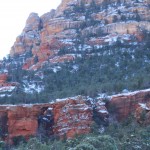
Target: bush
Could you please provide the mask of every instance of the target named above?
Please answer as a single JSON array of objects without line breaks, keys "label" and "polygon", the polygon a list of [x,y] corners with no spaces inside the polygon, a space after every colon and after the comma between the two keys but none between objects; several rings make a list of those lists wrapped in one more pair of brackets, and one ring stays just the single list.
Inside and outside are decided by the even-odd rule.
[{"label": "bush", "polygon": [[74,148],[71,150],[96,150],[96,148],[92,145],[88,143],[82,143],[78,145]]},{"label": "bush", "polygon": [[6,144],[2,141],[0,141],[0,150],[4,150],[3,149],[5,145]]},{"label": "bush", "polygon": [[16,149],[14,150],[50,150],[50,147],[44,143],[41,143],[38,139],[34,138],[33,138],[31,139],[30,139],[26,145],[21,143],[19,147]]},{"label": "bush", "polygon": [[16,136],[18,137],[14,137],[13,140],[13,144],[16,145],[20,144],[21,143],[26,143],[26,141],[24,137],[22,136]]},{"label": "bush", "polygon": [[117,150],[117,147],[115,142],[113,138],[112,138],[108,135],[103,135],[99,136],[88,136],[83,139],[80,143],[81,144],[79,144],[74,148],[71,150]]}]

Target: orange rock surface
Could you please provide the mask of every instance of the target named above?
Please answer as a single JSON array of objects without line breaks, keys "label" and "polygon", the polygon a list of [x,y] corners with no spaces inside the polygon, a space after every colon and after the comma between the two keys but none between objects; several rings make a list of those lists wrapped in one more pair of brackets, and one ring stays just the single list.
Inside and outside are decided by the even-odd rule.
[{"label": "orange rock surface", "polygon": [[54,123],[55,121],[54,133],[55,133],[63,138],[65,135],[67,138],[71,138],[78,134],[82,134],[89,133],[91,129],[92,121],[92,110],[89,106],[85,104],[85,102],[79,99],[75,101],[72,99],[68,100],[63,102],[59,102],[57,106],[56,104],[54,107]]},{"label": "orange rock surface", "polygon": [[114,96],[112,96],[112,97],[109,104],[108,103],[108,108],[115,114],[118,120],[122,120],[126,119],[132,114],[134,115],[136,109],[138,108],[140,102],[141,103],[146,103],[150,101],[150,90],[146,90],[144,91],[143,89],[143,91],[127,93],[128,94],[122,94]]},{"label": "orange rock surface", "polygon": [[62,62],[74,60],[75,57],[71,55],[63,55],[61,56],[57,56],[49,60],[51,63],[62,63]]},{"label": "orange rock surface", "polygon": [[[148,0],[144,0],[140,2],[136,2],[131,0],[121,1],[123,5],[117,4],[121,2],[117,0],[106,1],[104,0],[62,0],[61,4],[60,4],[56,10],[51,10],[50,12],[46,13],[39,17],[37,13],[31,13],[27,19],[25,27],[20,35],[16,39],[10,51],[10,56],[13,57],[19,55],[24,58],[24,62],[23,69],[27,70],[30,69],[32,70],[39,69],[44,61],[48,61],[52,59],[56,56],[60,57],[57,52],[65,48],[68,52],[68,54],[74,53],[77,51],[78,43],[83,43],[83,50],[87,50],[89,49],[84,47],[89,47],[97,45],[105,45],[104,36],[102,39],[101,36],[107,35],[111,37],[112,34],[117,34],[121,36],[128,34],[137,38],[137,41],[143,41],[143,36],[141,35],[141,31],[144,30],[150,31],[150,12],[148,6],[149,2]],[[81,6],[83,9],[88,10],[91,6],[95,10],[87,13],[87,11],[83,12],[78,11]],[[113,6],[106,11],[102,6],[108,6],[109,3],[118,5],[117,6]],[[73,59],[63,58],[58,62],[62,63],[67,60],[67,61],[71,61]],[[32,60],[36,57],[38,57],[38,61],[36,63],[32,63]],[[97,39],[94,41],[87,39],[92,36]],[[28,56],[26,59],[26,53],[32,52],[32,56]],[[124,21],[122,18],[124,13],[125,17],[130,19]],[[137,12],[141,20],[137,20],[136,16]],[[102,9],[95,9],[95,5],[96,6]]]},{"label": "orange rock surface", "polygon": [[[14,105],[0,105],[0,126],[2,130],[3,135],[2,136],[4,140],[8,140],[10,143],[14,137],[23,136],[27,139],[32,135],[36,135],[39,131],[40,121],[48,121],[48,124],[43,128],[46,132],[61,138],[73,138],[77,134],[83,134],[91,132],[91,126],[93,123],[93,117],[100,118],[107,122],[108,117],[110,113],[116,116],[119,121],[126,119],[131,115],[134,114],[136,119],[139,123],[147,125],[150,124],[150,90],[142,90],[144,91],[139,91],[126,94],[122,94],[113,96],[106,106],[104,102],[98,100],[92,108],[93,103],[90,103],[85,97],[77,96],[77,97],[58,100],[54,103],[40,104]],[[51,116],[50,120],[48,120],[48,116]],[[96,113],[96,116],[93,114]],[[53,122],[49,122],[51,120]],[[109,114],[108,112],[109,109]]]},{"label": "orange rock surface", "polygon": [[53,104],[43,104],[25,105],[21,105],[15,106],[17,105],[12,105],[0,106],[0,117],[2,129],[6,131],[6,136],[4,139],[11,141],[14,137],[23,136],[27,139],[32,135],[36,135],[38,131],[38,119],[40,115],[43,116],[45,112],[45,110],[51,109],[52,112],[54,116],[54,123],[50,129],[51,130],[52,130],[53,134],[58,136],[62,138],[67,137],[67,138],[71,138],[75,136],[77,134],[89,133],[91,129],[92,122],[92,108],[85,104],[85,103],[81,96],[76,98],[69,98],[59,102],[57,102]]},{"label": "orange rock surface", "polygon": [[9,82],[7,81],[8,77],[8,74],[7,73],[3,73],[1,74],[0,75],[0,92],[4,92],[11,91],[14,89],[15,89],[15,86],[16,88],[19,84],[20,83],[14,82]]},{"label": "orange rock surface", "polygon": [[5,83],[7,81],[8,75],[5,73],[1,74],[0,75],[0,84]]},{"label": "orange rock surface", "polygon": [[150,123],[150,102],[146,102],[148,103],[140,103],[135,112],[135,117],[138,123],[139,122],[140,124],[149,125]]}]

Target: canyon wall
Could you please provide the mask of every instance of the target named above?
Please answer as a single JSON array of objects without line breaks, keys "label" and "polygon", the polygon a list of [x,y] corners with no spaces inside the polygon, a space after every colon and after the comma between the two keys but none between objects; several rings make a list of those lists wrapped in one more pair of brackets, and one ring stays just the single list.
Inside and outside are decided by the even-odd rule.
[{"label": "canyon wall", "polygon": [[[0,124],[3,131],[2,138],[10,143],[14,137],[23,136],[27,139],[31,136],[33,135],[34,136],[38,134],[42,134],[41,132],[48,134],[48,136],[57,136],[61,138],[68,137],[66,138],[71,138],[75,136],[77,134],[82,134],[89,133],[91,129],[91,126],[93,122],[92,117],[92,108],[86,104],[83,98],[81,97],[78,97],[74,98],[69,98],[62,101],[51,104],[47,104],[21,105],[15,106],[17,105],[10,105],[0,106],[0,116],[1,124]],[[42,127],[42,131],[40,131],[40,127]]]},{"label": "canyon wall", "polygon": [[[80,50],[88,51],[88,48],[92,49],[90,44],[88,44],[90,38],[95,38],[96,41],[99,38],[105,38],[106,34],[109,39],[114,33],[119,36],[123,36],[129,34],[136,37],[134,38],[138,40],[138,37],[141,36],[141,31],[150,31],[150,11],[148,7],[150,1],[122,0],[118,1],[118,0],[109,1],[99,0],[63,0],[56,10],[51,10],[51,11],[40,16],[36,13],[31,13],[28,18],[25,26],[21,34],[17,37],[15,42],[10,51],[10,56],[13,57],[17,56],[24,57],[23,66],[22,68],[26,70],[36,70],[42,67],[46,62],[53,64],[53,61],[49,60],[57,56],[62,57],[63,61],[57,61],[62,63],[73,59],[64,59],[65,58],[58,53],[64,49],[68,50],[68,54],[77,53],[80,42],[83,48]],[[98,45],[102,46],[106,44],[105,42],[100,42]]]},{"label": "canyon wall", "polygon": [[[137,109],[143,108],[138,106],[143,105],[147,105],[150,101],[150,89],[146,90],[143,90],[129,93],[125,94],[121,94],[112,96],[110,102],[109,102],[107,107],[109,108],[113,115],[114,113],[117,118],[117,119],[121,121],[121,120],[125,120],[127,118],[132,115],[135,115],[136,108]],[[140,112],[139,114],[137,113],[138,115],[135,116],[139,116]],[[145,117],[146,121],[148,120]],[[144,111],[144,106],[143,109]],[[148,109],[148,106],[147,107]],[[145,108],[146,110],[146,107]],[[143,121],[144,123],[144,120]]]},{"label": "canyon wall", "polygon": [[139,91],[126,94],[123,94],[112,96],[109,101],[105,105],[106,99],[104,103],[103,98],[98,98],[95,102],[91,98],[79,96],[71,98],[63,99],[59,99],[54,103],[41,104],[7,105],[0,105],[0,126],[2,130],[1,137],[8,142],[12,142],[14,138],[20,136],[24,136],[27,140],[31,136],[36,136],[40,135],[45,134],[50,137],[53,136],[63,138],[72,138],[76,135],[85,134],[91,132],[91,128],[94,122],[99,123],[96,121],[103,122],[108,123],[108,117],[112,115],[116,117],[118,121],[122,121],[133,115],[138,122],[142,124],[148,125],[150,117],[150,104],[149,106],[150,98],[150,90]]}]

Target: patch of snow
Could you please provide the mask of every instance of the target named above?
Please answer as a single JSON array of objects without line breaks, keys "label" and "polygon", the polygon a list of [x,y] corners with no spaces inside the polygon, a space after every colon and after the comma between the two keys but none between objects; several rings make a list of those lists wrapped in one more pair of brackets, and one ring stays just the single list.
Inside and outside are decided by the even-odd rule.
[{"label": "patch of snow", "polygon": [[49,101],[50,104],[54,104],[55,102],[53,99],[50,103]]},{"label": "patch of snow", "polygon": [[21,106],[31,108],[33,105],[34,104],[24,104]]},{"label": "patch of snow", "polygon": [[107,94],[105,93],[101,93],[97,95],[99,96],[97,97],[95,98],[97,99],[102,99],[107,98]]},{"label": "patch of snow", "polygon": [[66,132],[72,128],[67,127],[69,128],[62,128],[57,131],[61,132]]},{"label": "patch of snow", "polygon": [[2,69],[4,70],[0,71],[0,73],[8,73],[8,70],[6,69]]},{"label": "patch of snow", "polygon": [[84,120],[88,120],[89,118],[88,114],[80,114],[79,119]]},{"label": "patch of snow", "polygon": [[61,70],[61,67],[59,66],[55,66],[57,67],[52,68],[53,72],[56,73]]},{"label": "patch of snow", "polygon": [[146,89],[144,90],[139,90],[132,92],[125,93],[113,95],[108,97],[112,98],[114,97],[123,96],[134,95],[141,92],[149,92],[150,90],[150,89]]},{"label": "patch of snow", "polygon": [[13,86],[7,86],[3,87],[0,87],[0,92],[11,92],[17,87]]},{"label": "patch of snow", "polygon": [[125,89],[121,92],[123,93],[127,93],[130,92],[126,89]]},{"label": "patch of snow", "polygon": [[72,66],[75,71],[76,71],[80,68],[79,67],[78,65],[74,65]]},{"label": "patch of snow", "polygon": [[10,94],[0,94],[0,97],[5,97],[5,96],[9,97],[13,96]]},{"label": "patch of snow", "polygon": [[63,39],[59,41],[63,42],[61,43],[72,45],[73,44],[73,40],[71,39]]},{"label": "patch of snow", "polygon": [[80,57],[81,59],[82,55],[80,54],[66,54],[66,57],[68,55],[69,56],[73,56],[75,58],[76,57]]},{"label": "patch of snow", "polygon": [[85,51],[90,50],[93,48],[89,45],[86,45],[86,44],[82,47],[83,46],[79,47],[80,52],[81,51]]},{"label": "patch of snow", "polygon": [[78,65],[73,65],[72,68],[73,68],[70,72],[74,73],[74,72],[78,71],[79,67]]},{"label": "patch of snow", "polygon": [[119,62],[116,62],[115,65],[117,67],[119,67]]},{"label": "patch of snow", "polygon": [[67,98],[63,98],[65,99],[56,99],[56,102],[59,102],[64,101],[69,99]]},{"label": "patch of snow", "polygon": [[85,20],[85,16],[82,16],[77,19],[83,21]]},{"label": "patch of snow", "polygon": [[[72,99],[73,100],[80,100],[78,99],[82,96],[79,95],[78,96],[65,98],[61,99],[56,99],[56,102],[59,102]],[[84,99],[83,96],[82,98]]]},{"label": "patch of snow", "polygon": [[102,134],[103,132],[104,134],[105,128],[104,127],[100,127],[98,131],[98,132]]},{"label": "patch of snow", "polygon": [[24,91],[25,93],[29,93],[38,92],[39,93],[44,90],[44,86],[39,84],[40,85],[38,85],[33,82],[34,83],[23,82],[27,84],[24,85]]},{"label": "patch of snow", "polygon": [[46,121],[50,121],[46,118],[45,117],[41,118]]},{"label": "patch of snow", "polygon": [[105,102],[99,100],[98,102],[97,102],[99,106],[105,106]]},{"label": "patch of snow", "polygon": [[104,110],[99,110],[98,112],[106,114],[108,114],[108,111]]},{"label": "patch of snow", "polygon": [[150,111],[150,107],[149,109],[146,105],[147,104],[141,103],[138,104],[144,109]]},{"label": "patch of snow", "polygon": [[54,109],[50,107],[46,110],[50,110],[50,111]]}]

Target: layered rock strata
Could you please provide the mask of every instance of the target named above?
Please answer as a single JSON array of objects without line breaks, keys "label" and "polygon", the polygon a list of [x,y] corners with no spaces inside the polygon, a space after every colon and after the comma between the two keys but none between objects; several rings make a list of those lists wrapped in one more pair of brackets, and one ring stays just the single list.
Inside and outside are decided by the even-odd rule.
[{"label": "layered rock strata", "polygon": [[110,111],[114,114],[115,114],[118,120],[124,120],[131,116],[135,114],[135,110],[138,108],[140,103],[144,104],[145,106],[146,104],[146,103],[150,102],[150,89],[146,90],[143,90],[129,93],[116,95],[112,96],[109,103],[108,104],[109,111]]},{"label": "layered rock strata", "polygon": [[[37,13],[31,13],[27,19],[25,27],[20,35],[17,37],[15,42],[11,49],[10,54],[11,57],[26,55],[26,53],[30,53],[30,56],[24,58],[23,69],[28,70],[35,70],[41,68],[45,62],[52,63],[53,65],[53,61],[49,61],[58,55],[59,57],[58,63],[62,63],[66,61],[70,61],[73,59],[69,59],[60,55],[64,49],[68,51],[68,54],[73,54],[77,51],[87,51],[91,50],[94,45],[99,47],[109,43],[104,40],[105,39],[110,40],[114,34],[120,38],[123,43],[127,41],[123,37],[126,35],[130,35],[132,38],[127,42],[141,42],[143,38],[142,33],[144,31],[150,31],[150,13],[149,6],[150,2],[147,0],[140,1],[134,0],[115,0],[111,1],[107,0],[63,0],[59,6],[56,10],[52,10],[39,17]],[[93,42],[98,44],[90,44],[91,38]],[[96,42],[100,40],[99,44]]]},{"label": "layered rock strata", "polygon": [[135,117],[138,123],[139,121],[140,124],[149,125],[150,123],[150,102],[146,102],[148,103],[139,103],[139,105],[136,110],[135,113]]},{"label": "layered rock strata", "polygon": [[15,105],[0,105],[0,126],[2,130],[1,138],[9,142],[12,142],[14,138],[19,136],[23,136],[27,139],[32,135],[41,135],[45,134],[50,137],[51,136],[57,136],[61,138],[72,138],[76,135],[85,134],[91,132],[91,128],[93,123],[95,122],[100,125],[108,125],[109,116],[115,115],[119,122],[120,121],[124,120],[131,116],[135,116],[136,119],[139,123],[147,125],[150,124],[149,119],[150,121],[150,109],[149,105],[150,99],[150,90],[138,91],[130,93],[122,94],[113,96],[109,99],[98,98],[96,101],[90,98],[86,97],[78,96],[73,98],[61,99],[57,100],[55,103],[39,104]]},{"label": "layered rock strata", "polygon": [[89,133],[91,129],[91,126],[93,122],[92,117],[92,108],[86,104],[82,97],[77,97],[75,98],[70,98],[66,99],[63,101],[57,102],[53,104],[44,104],[24,105],[20,105],[16,106],[14,105],[0,106],[0,116],[1,124],[0,124],[3,131],[3,139],[12,141],[14,137],[23,136],[27,139],[32,135],[36,135],[37,133],[42,134],[39,127],[42,127],[42,132],[50,133],[47,135],[51,135],[58,136],[61,138],[71,138],[75,136],[77,134],[82,134]]}]

